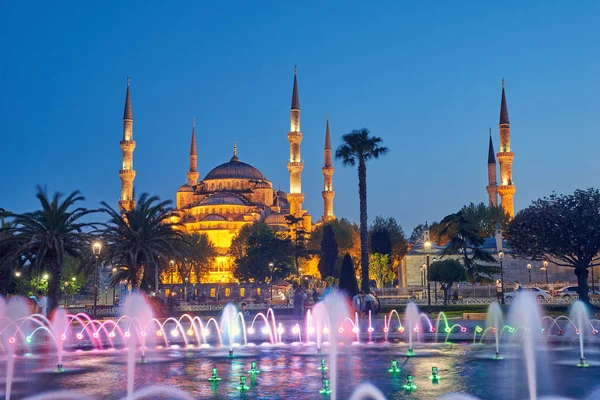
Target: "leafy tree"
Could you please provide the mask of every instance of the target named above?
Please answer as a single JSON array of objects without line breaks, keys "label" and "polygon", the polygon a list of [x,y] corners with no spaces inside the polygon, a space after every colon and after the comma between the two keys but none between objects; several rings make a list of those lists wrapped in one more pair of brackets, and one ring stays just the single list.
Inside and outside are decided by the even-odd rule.
[{"label": "leafy tree", "polygon": [[13,216],[13,225],[0,242],[0,248],[10,248],[10,253],[2,255],[4,260],[16,260],[22,257],[24,253],[28,253],[33,271],[39,271],[43,268],[50,276],[48,283],[49,313],[58,305],[65,256],[68,255],[81,260],[85,259],[90,247],[91,235],[87,232],[96,226],[94,222],[81,222],[89,215],[97,211],[76,206],[85,198],[76,190],[63,199],[63,194],[55,193],[50,200],[45,189],[38,185],[36,196],[40,203],[40,209],[35,211]]},{"label": "leafy tree", "polygon": [[409,239],[409,243],[413,245],[421,238],[425,230],[425,224],[418,224],[413,230],[411,234]]},{"label": "leafy tree", "polygon": [[272,231],[265,223],[261,222],[254,222],[254,223],[243,226],[238,233],[233,239],[229,250],[229,254],[235,259],[240,259],[246,255],[249,248],[249,240],[250,236],[260,234],[267,234]]},{"label": "leafy tree", "polygon": [[190,275],[193,272],[196,278],[196,282],[200,282],[209,273],[211,265],[213,264],[218,253],[212,242],[206,234],[201,234],[195,233],[186,237],[186,242],[189,243],[188,248],[185,254],[188,262],[191,267]]},{"label": "leafy tree", "polygon": [[[393,271],[396,271],[398,266],[408,251],[408,244],[403,230],[393,217],[387,218],[376,217],[373,225],[370,230],[371,253],[387,254]],[[394,276],[397,274],[394,272]]]},{"label": "leafy tree", "polygon": [[388,254],[383,254],[375,253],[370,255],[370,268],[369,266],[370,279],[375,281],[378,288],[383,288],[386,283],[392,281],[395,275],[391,263],[390,258]]},{"label": "leafy tree", "polygon": [[321,251],[318,266],[319,271],[323,280],[329,276],[335,276],[335,266],[338,256],[338,244],[336,240],[335,232],[331,224],[326,224],[323,230],[323,234],[321,244]]},{"label": "leafy tree", "polygon": [[447,215],[441,222],[442,228],[439,235],[451,234],[450,239],[442,253],[442,257],[447,255],[456,254],[460,254],[467,272],[467,278],[471,283],[478,282],[485,282],[491,280],[491,274],[497,270],[497,267],[481,263],[495,263],[496,261],[490,254],[480,249],[485,241],[471,220],[467,219],[463,212],[459,211],[458,213]]},{"label": "leafy tree", "polygon": [[368,242],[367,194],[367,173],[366,162],[371,159],[376,159],[387,153],[388,148],[381,146],[382,142],[382,138],[370,136],[369,129],[364,128],[361,130],[354,130],[350,133],[342,136],[342,144],[336,149],[336,158],[342,160],[343,164],[353,166],[358,163],[359,198],[360,204],[360,230],[362,278],[362,288],[365,292],[369,291],[369,265]]},{"label": "leafy tree", "polygon": [[431,264],[429,268],[429,276],[431,281],[439,282],[444,293],[444,305],[447,305],[448,295],[449,291],[453,284],[467,280],[466,270],[461,263],[453,259],[445,259],[447,260],[436,261]]},{"label": "leafy tree", "polygon": [[[182,258],[182,254],[177,252],[177,244],[184,242],[183,234],[178,224],[171,221],[171,201],[160,201],[158,197],[143,193],[138,200],[135,208],[129,211],[117,211],[104,202],[102,210],[109,215],[109,220],[102,231],[102,236],[106,243],[107,250],[104,258],[111,264],[121,266],[114,277],[114,282],[127,281],[137,290],[141,287],[147,271],[154,271],[151,267],[160,264],[172,258]],[[153,278],[149,277],[149,281],[154,282]]]},{"label": "leafy tree", "polygon": [[577,190],[572,194],[555,194],[536,200],[528,207],[518,213],[508,227],[507,239],[515,256],[524,257],[536,260],[545,260],[559,266],[574,268],[574,273],[577,277],[579,298],[584,301],[588,301],[588,268],[600,265],[600,197],[600,192],[595,188],[585,190]]},{"label": "leafy tree", "polygon": [[356,278],[356,274],[351,256],[347,252],[343,259],[340,273],[339,284],[339,289],[346,294],[350,298],[354,297],[358,292],[358,287]]},{"label": "leafy tree", "polygon": [[[349,253],[352,258],[355,265],[359,263],[360,257],[360,239],[359,228],[357,224],[351,222],[344,218],[336,219],[318,227],[311,233],[308,245],[309,250],[314,251],[319,251],[324,234],[324,230],[327,225],[331,226],[335,234],[335,237],[338,244],[338,253],[341,254]],[[341,263],[343,257],[339,257],[336,266],[336,271],[335,276],[338,276],[340,271]]]},{"label": "leafy tree", "polygon": [[[243,249],[243,253],[241,257],[235,259],[235,264],[233,272],[234,277],[239,280],[245,282],[261,282],[274,281],[278,279],[288,279],[295,272],[293,256],[291,254],[292,243],[287,239],[280,239],[271,229],[262,229],[262,223],[255,223],[254,229],[251,227],[247,229],[248,234],[246,243],[240,243],[239,239],[237,247]],[[272,270],[268,264],[273,263]],[[246,237],[245,231],[242,237]]]},{"label": "leafy tree", "polygon": [[287,223],[290,228],[291,238],[291,244],[292,242],[291,250],[294,258],[296,271],[300,272],[299,263],[299,258],[303,258],[306,259],[310,258],[310,254],[307,248],[306,243],[306,232],[301,226],[303,219],[290,214],[284,217]]},{"label": "leafy tree", "polygon": [[471,203],[462,207],[461,210],[466,218],[472,222],[481,236],[485,238],[491,237],[494,235],[497,224],[500,223],[503,229],[506,229],[510,220],[510,215],[503,210],[501,206],[487,205],[483,203],[476,204]]}]

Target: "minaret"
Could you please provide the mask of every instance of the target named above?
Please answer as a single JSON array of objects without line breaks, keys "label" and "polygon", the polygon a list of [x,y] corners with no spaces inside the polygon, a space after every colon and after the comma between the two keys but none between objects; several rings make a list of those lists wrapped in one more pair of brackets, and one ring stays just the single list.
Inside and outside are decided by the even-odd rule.
[{"label": "minaret", "polygon": [[493,146],[492,137],[491,126],[489,129],[490,138],[489,136],[488,164],[488,185],[486,188],[489,198],[489,205],[497,206],[498,187],[496,179],[497,170],[496,163]]},{"label": "minaret", "polygon": [[196,144],[195,123],[195,119],[193,119],[192,124],[192,133],[190,153],[190,168],[187,174],[188,178],[188,182],[190,186],[196,186],[198,180],[199,174],[197,171],[197,149]]},{"label": "minaret", "polygon": [[332,155],[329,124],[328,117],[326,115],[326,127],[324,153],[324,165],[322,168],[324,179],[324,189],[322,193],[324,201],[324,213],[321,220],[325,223],[336,218],[333,211],[333,201],[335,194],[333,187],[332,177],[334,173],[334,168],[332,165]]},{"label": "minaret", "polygon": [[294,66],[294,78],[290,118],[291,119],[290,130],[287,136],[290,144],[290,158],[287,165],[290,176],[290,192],[288,196],[288,200],[290,204],[290,214],[301,218],[303,213],[302,206],[304,198],[301,188],[301,175],[303,168],[303,162],[301,161],[300,146],[303,136],[300,130],[300,106],[299,102],[296,66]]},{"label": "minaret", "polygon": [[136,176],[136,172],[133,168],[133,152],[137,144],[133,139],[133,118],[130,97],[130,79],[128,76],[127,81],[127,87],[123,123],[124,127],[123,132],[123,140],[119,143],[122,150],[122,169],[118,172],[122,183],[121,196],[119,202],[119,208],[123,211],[129,211],[135,208],[135,200],[133,196],[133,182]]},{"label": "minaret", "polygon": [[501,204],[504,211],[509,215],[511,219],[514,217],[514,195],[516,191],[516,187],[513,183],[512,174],[512,163],[514,158],[514,154],[511,150],[510,143],[510,125],[504,87],[504,79],[502,79],[502,91],[500,117],[499,125],[500,131],[500,148],[497,154],[497,158],[500,165],[500,186],[498,186],[498,192],[501,198]]}]

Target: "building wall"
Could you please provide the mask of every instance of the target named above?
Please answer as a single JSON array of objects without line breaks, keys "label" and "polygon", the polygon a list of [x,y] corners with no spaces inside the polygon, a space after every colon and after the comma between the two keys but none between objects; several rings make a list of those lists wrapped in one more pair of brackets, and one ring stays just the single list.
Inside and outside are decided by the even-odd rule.
[{"label": "building wall", "polygon": [[[544,271],[540,270],[542,263],[513,257],[507,253],[504,258],[503,262],[504,278],[505,285],[518,281],[522,284],[528,285],[529,281],[529,277],[527,264],[532,264],[531,274],[532,284],[546,284],[546,276]],[[406,277],[406,286],[421,286],[421,266],[426,263],[426,256],[422,255],[407,255],[404,260]],[[551,264],[548,265],[548,279],[549,283],[565,282],[576,283],[577,281],[572,268],[562,267]],[[461,260],[461,257],[455,255],[443,257],[446,259],[456,259]],[[500,278],[499,272],[494,277],[495,280]],[[430,264],[434,256],[430,255]],[[499,267],[499,263],[495,264]]]}]

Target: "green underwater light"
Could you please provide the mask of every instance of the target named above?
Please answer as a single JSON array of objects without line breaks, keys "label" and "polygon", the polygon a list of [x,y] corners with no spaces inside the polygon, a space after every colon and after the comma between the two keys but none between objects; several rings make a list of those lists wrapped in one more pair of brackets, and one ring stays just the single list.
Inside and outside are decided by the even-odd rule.
[{"label": "green underwater light", "polygon": [[329,384],[329,379],[323,379],[323,387],[319,392],[319,393],[328,395],[331,394],[331,390]]},{"label": "green underwater light", "polygon": [[433,383],[437,383],[441,377],[438,372],[438,367],[432,367],[432,374],[429,378]]},{"label": "green underwater light", "polygon": [[391,366],[388,370],[388,372],[394,373],[398,373],[402,370],[398,367],[398,362],[396,361],[391,361]]},{"label": "green underwater light", "polygon": [[577,367],[588,367],[589,365],[585,362],[585,358],[581,356],[580,361],[577,365]]},{"label": "green underwater light", "polygon": [[208,378],[208,381],[220,381],[221,379],[218,375],[218,369],[216,368],[212,368],[212,376]]},{"label": "green underwater light", "polygon": [[260,372],[256,367],[257,363],[253,361],[252,363],[251,361],[251,369],[247,372],[252,375],[257,374],[261,373]]},{"label": "green underwater light", "polygon": [[238,386],[236,388],[240,391],[245,391],[249,390],[249,386],[247,385],[246,384],[246,376],[240,376],[240,382]]},{"label": "green underwater light", "polygon": [[414,384],[412,375],[407,375],[407,379],[405,384],[403,385],[402,386],[403,389],[407,391],[411,391],[417,389],[417,386]]},{"label": "green underwater light", "polygon": [[320,362],[320,366],[316,369],[324,371],[328,369],[327,365],[326,367],[325,359],[321,359]]},{"label": "green underwater light", "polygon": [[414,350],[411,348],[409,348],[406,355],[409,356],[413,356],[414,354]]}]

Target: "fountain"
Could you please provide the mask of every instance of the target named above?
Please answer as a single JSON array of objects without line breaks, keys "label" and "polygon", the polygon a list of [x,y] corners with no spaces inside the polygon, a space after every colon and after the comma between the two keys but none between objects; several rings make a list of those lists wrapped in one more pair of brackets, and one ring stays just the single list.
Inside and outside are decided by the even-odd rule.
[{"label": "fountain", "polygon": [[[220,381],[219,370],[225,369],[235,384],[228,387],[243,392],[242,396],[255,396],[247,377],[263,376],[272,384],[260,388],[265,397],[277,397],[296,389],[301,397],[310,390],[317,390],[333,399],[362,395],[376,397],[382,393],[371,386],[362,386],[352,394],[348,387],[364,380],[380,382],[386,391],[402,388],[414,398],[437,398],[447,391],[448,384],[469,387],[470,374],[446,374],[442,381],[438,366],[447,371],[449,360],[456,358],[473,361],[471,368],[477,369],[481,359],[475,355],[482,349],[489,349],[500,359],[500,351],[515,350],[508,362],[494,363],[480,372],[496,382],[483,391],[493,398],[494,388],[506,378],[503,372],[516,374],[508,381],[529,393],[528,398],[537,400],[538,390],[549,390],[546,384],[539,387],[536,375],[544,373],[551,363],[542,360],[550,345],[560,343],[562,351],[567,357],[575,344],[581,366],[587,365],[586,355],[591,358],[599,352],[589,349],[600,343],[597,333],[600,321],[590,319],[585,304],[577,303],[571,308],[569,316],[541,317],[535,299],[524,293],[510,307],[507,326],[503,321],[502,311],[495,302],[488,309],[485,327],[458,321],[450,322],[444,313],[438,313],[435,328],[413,302],[408,305],[403,319],[397,318],[395,310],[381,319],[373,318],[364,322],[374,330],[384,329],[386,343],[366,345],[372,336],[364,332],[363,343],[356,346],[344,345],[358,342],[356,315],[349,312],[345,298],[339,295],[330,295],[316,305],[306,319],[307,326],[300,326],[297,321],[276,320],[273,310],[257,314],[256,323],[246,325],[233,305],[226,306],[219,323],[213,318],[204,319],[186,314],[175,318],[155,319],[143,295],[132,294],[125,303],[125,314],[115,320],[95,320],[84,314],[71,315],[58,308],[49,321],[38,315],[27,316],[24,299],[13,298],[8,304],[0,297],[0,352],[6,365],[5,395],[7,399],[46,388],[14,385],[14,376],[20,377],[19,367],[30,369],[30,363],[54,364],[59,371],[102,377],[103,372],[79,368],[88,357],[99,366],[116,364],[97,360],[120,358],[122,353],[128,356],[122,372],[128,377],[124,386],[128,399],[136,398],[141,393],[161,393],[165,390],[176,392],[175,387],[156,386],[134,389],[134,383],[142,379],[162,380],[171,373],[160,366],[177,360],[200,373],[208,370],[213,372],[208,377],[213,392],[219,393],[228,386],[216,385]],[[395,359],[397,349],[386,341],[398,339],[405,342],[410,356],[414,354],[416,341],[421,340],[424,347],[431,346],[427,353],[427,360],[436,360],[434,365],[424,365],[422,359],[410,359],[401,367]],[[314,363],[318,364],[320,384],[317,388],[294,381],[294,375],[287,362],[297,364],[296,369],[314,370]],[[222,351],[226,348],[232,354],[236,347],[246,346],[237,357],[255,356],[248,370],[236,361],[223,363]],[[430,345],[440,328],[451,347]],[[467,328],[473,331],[473,341],[480,345],[471,347],[455,340],[464,341]],[[265,350],[246,341],[246,333],[256,342],[268,337]],[[387,374],[378,366],[382,356],[392,360]],[[417,388],[419,378],[428,377],[433,384],[443,384]],[[69,387],[70,379],[64,379],[50,384],[54,388]],[[87,398],[69,391],[61,394],[60,398]],[[315,359],[315,344],[327,357]],[[360,353],[361,368],[357,369],[352,365]],[[401,371],[406,372],[406,382],[397,382]],[[67,353],[69,368],[64,368],[63,357]],[[136,361],[147,364],[136,372]],[[337,381],[343,369],[344,385]],[[186,398],[180,391],[171,398]],[[299,338],[299,331],[306,332],[304,340]],[[263,336],[253,336],[255,327]],[[569,376],[570,371],[562,369],[561,374]],[[22,357],[28,352],[34,353],[33,357]],[[423,367],[431,370],[430,374],[423,373]],[[44,366],[40,371],[52,374]],[[147,354],[153,348],[151,361]],[[216,361],[205,364],[213,356]],[[455,399],[466,398],[453,394]],[[49,391],[41,396],[51,396]],[[109,396],[104,391],[100,397]],[[545,338],[551,339],[547,346]]]},{"label": "fountain", "polygon": [[418,308],[416,304],[412,302],[409,302],[406,308],[405,313],[405,318],[406,324],[408,328],[409,342],[409,346],[407,356],[414,356],[413,337],[414,333],[418,333],[420,329],[420,316]]},{"label": "fountain", "polygon": [[504,319],[502,310],[497,302],[492,302],[488,308],[486,315],[486,322],[485,326],[486,328],[482,337],[482,341],[485,334],[489,329],[493,332],[495,341],[495,354],[494,358],[497,360],[502,359],[500,352],[500,342],[499,338],[500,332],[500,327],[504,326]]},{"label": "fountain", "polygon": [[578,300],[571,306],[569,314],[570,314],[570,319],[575,322],[576,326],[576,334],[578,335],[578,339],[580,351],[580,360],[577,366],[580,367],[589,367],[585,360],[584,349],[584,337],[587,333],[588,327],[590,327],[590,331],[595,328],[591,325],[587,306],[583,302]]}]

